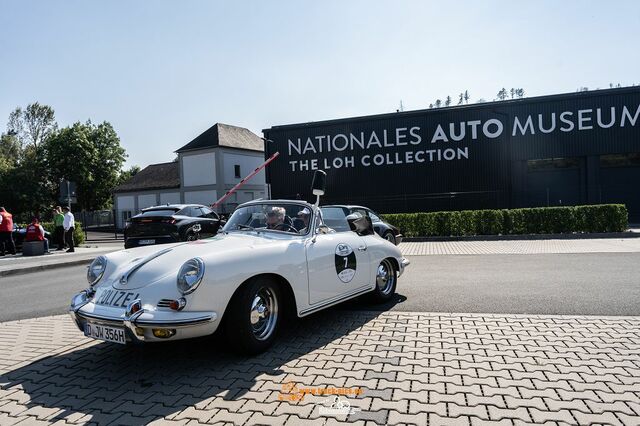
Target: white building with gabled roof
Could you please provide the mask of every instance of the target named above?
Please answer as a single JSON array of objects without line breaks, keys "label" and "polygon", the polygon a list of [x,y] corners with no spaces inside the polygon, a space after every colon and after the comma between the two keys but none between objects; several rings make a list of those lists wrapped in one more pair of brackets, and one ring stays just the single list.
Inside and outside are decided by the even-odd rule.
[{"label": "white building with gabled roof", "polygon": [[[177,161],[149,165],[126,182],[114,188],[114,208],[116,212],[116,226],[122,229],[127,219],[145,208],[162,204],[188,203],[210,205],[232,188],[243,178],[264,162],[264,140],[247,129],[218,122],[187,144],[175,151],[178,155]],[[227,199],[217,210],[222,213],[229,213],[239,204],[259,198],[265,198],[266,192],[264,169]]]}]

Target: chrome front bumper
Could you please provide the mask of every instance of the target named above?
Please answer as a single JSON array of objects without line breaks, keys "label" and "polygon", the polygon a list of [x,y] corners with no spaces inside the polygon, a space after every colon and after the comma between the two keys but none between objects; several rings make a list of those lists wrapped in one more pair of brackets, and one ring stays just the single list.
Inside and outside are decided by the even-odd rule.
[{"label": "chrome front bumper", "polygon": [[410,265],[410,261],[407,259],[403,257],[400,261],[399,264],[400,266],[398,276],[402,275],[406,267]]},{"label": "chrome front bumper", "polygon": [[[137,300],[132,301],[124,311],[111,307],[99,305],[92,302],[93,292],[89,289],[81,292],[73,297],[69,310],[70,315],[80,330],[84,333],[87,322],[115,327],[124,327],[127,342],[134,343],[148,341],[157,341],[178,340],[186,338],[203,336],[213,333],[217,327],[218,316],[216,312],[191,312],[147,309]],[[153,336],[152,329],[174,329],[176,334],[169,338],[160,338]]]}]

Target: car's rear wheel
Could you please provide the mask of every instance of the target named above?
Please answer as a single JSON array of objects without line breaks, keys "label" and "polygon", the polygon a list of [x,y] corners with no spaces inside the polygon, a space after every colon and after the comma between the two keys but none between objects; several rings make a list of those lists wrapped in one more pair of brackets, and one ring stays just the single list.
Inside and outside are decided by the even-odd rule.
[{"label": "car's rear wheel", "polygon": [[233,345],[236,351],[246,354],[257,354],[263,352],[271,346],[276,337],[279,328],[281,315],[281,293],[279,287],[272,279],[265,277],[256,277],[243,286],[233,297],[226,311],[224,323],[225,334],[229,343]]},{"label": "car's rear wheel", "polygon": [[397,281],[397,271],[392,261],[388,259],[383,259],[376,270],[376,285],[372,293],[373,301],[379,303],[385,303],[392,299],[392,298],[395,293]]},{"label": "car's rear wheel", "polygon": [[387,231],[383,234],[383,238],[388,241],[395,245],[396,244],[396,240],[395,237],[391,231]]}]

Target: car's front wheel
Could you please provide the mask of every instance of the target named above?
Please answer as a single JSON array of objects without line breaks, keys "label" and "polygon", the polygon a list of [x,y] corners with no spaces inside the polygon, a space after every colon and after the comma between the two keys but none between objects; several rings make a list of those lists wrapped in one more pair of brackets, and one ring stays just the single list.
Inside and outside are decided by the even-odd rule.
[{"label": "car's front wheel", "polygon": [[388,259],[383,259],[376,270],[376,285],[372,293],[372,295],[374,302],[381,303],[385,303],[392,299],[392,298],[395,293],[397,281],[397,271],[392,261]]},{"label": "car's front wheel", "polygon": [[185,237],[185,241],[194,241],[199,239],[199,234],[193,231],[194,230],[190,230],[186,233]]},{"label": "car's front wheel", "polygon": [[236,351],[246,354],[257,354],[265,351],[271,346],[276,337],[279,328],[281,316],[281,294],[277,285],[273,280],[266,277],[256,277],[243,286],[231,301],[227,309],[224,327],[226,337],[228,342],[233,345]]}]

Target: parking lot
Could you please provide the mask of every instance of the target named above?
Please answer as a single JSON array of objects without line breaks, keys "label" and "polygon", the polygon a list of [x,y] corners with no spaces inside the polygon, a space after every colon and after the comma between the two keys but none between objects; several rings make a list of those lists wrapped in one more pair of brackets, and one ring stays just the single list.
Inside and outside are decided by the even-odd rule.
[{"label": "parking lot", "polygon": [[[640,424],[640,327],[637,265],[640,261],[640,239],[627,240],[450,242],[404,243],[401,248],[413,263],[399,282],[397,297],[390,303],[379,307],[363,297],[287,325],[275,347],[259,357],[247,358],[230,353],[221,337],[138,347],[125,347],[86,339],[64,313],[71,293],[84,285],[84,265],[3,277],[0,294],[7,302],[0,325],[0,424],[288,424],[335,424],[346,421],[358,424],[416,424],[420,425],[465,424]],[[335,395],[352,407],[335,409]]]},{"label": "parking lot", "polygon": [[[356,424],[483,424],[491,421],[500,424],[556,423],[561,424],[637,424],[640,411],[640,344],[638,317],[614,317],[356,312],[333,310],[314,316],[288,328],[275,347],[263,355],[252,358],[238,357],[225,351],[217,340],[202,340],[138,348],[100,343],[83,337],[65,315],[6,323],[0,327],[1,359],[0,424],[70,423],[127,424],[332,424],[347,420]],[[331,397],[317,394],[324,389],[358,393],[348,397],[352,412],[319,415]]]}]

